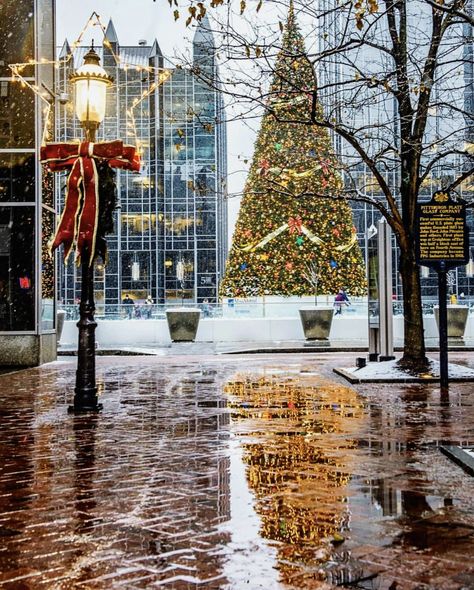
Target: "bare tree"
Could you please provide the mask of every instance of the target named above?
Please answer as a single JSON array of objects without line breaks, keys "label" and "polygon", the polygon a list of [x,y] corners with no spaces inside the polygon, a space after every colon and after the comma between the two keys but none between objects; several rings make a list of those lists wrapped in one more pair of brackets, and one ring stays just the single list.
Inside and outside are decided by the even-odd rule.
[{"label": "bare tree", "polygon": [[[281,82],[292,87],[295,98],[305,96],[308,101],[307,116],[289,122],[300,125],[325,127],[331,131],[342,165],[346,188],[333,198],[367,202],[384,216],[394,232],[400,252],[399,266],[404,304],[404,353],[401,363],[408,368],[421,368],[426,365],[419,269],[415,257],[416,203],[429,198],[434,190],[445,188],[474,206],[472,179],[474,168],[474,84],[472,72],[472,0],[360,0],[322,0],[315,3],[295,5],[295,13],[307,33],[307,49],[304,55],[293,55],[294,59],[307,59],[316,69],[318,84],[313,88],[298,88],[290,76]],[[235,25],[235,18],[215,16],[212,27],[222,40],[218,52],[222,76],[206,81],[212,85],[218,85],[232,103],[240,105],[239,117],[254,117],[266,112],[283,121],[277,91],[268,89],[268,80],[275,75],[274,59],[280,48],[279,39],[288,7],[276,0],[266,0],[263,10],[280,16],[272,31],[259,12],[263,2],[256,4],[256,13],[243,2],[235,5],[246,18]],[[301,199],[325,197],[314,193],[309,186],[299,195]],[[196,71],[196,75],[205,77],[204,73]],[[275,190],[288,190],[282,185]]]},{"label": "bare tree", "polygon": [[319,269],[316,261],[314,261],[309,264],[307,264],[303,277],[307,282],[313,289],[315,300],[315,306],[317,306],[318,287],[320,275],[319,274]]}]

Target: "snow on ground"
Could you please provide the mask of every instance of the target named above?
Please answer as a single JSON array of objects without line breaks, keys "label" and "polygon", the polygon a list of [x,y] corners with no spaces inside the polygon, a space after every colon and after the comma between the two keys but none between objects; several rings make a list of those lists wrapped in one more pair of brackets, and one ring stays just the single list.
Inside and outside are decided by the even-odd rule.
[{"label": "snow on ground", "polygon": [[[369,382],[416,381],[422,381],[439,380],[440,369],[440,365],[438,361],[430,359],[430,368],[427,372],[415,375],[401,369],[397,364],[397,360],[381,362],[371,362],[362,368],[357,368],[356,366],[339,369],[335,369],[335,372],[347,378],[351,381]],[[448,366],[448,374],[450,379],[461,380],[474,381],[474,369],[469,368],[464,366],[450,363]]]}]

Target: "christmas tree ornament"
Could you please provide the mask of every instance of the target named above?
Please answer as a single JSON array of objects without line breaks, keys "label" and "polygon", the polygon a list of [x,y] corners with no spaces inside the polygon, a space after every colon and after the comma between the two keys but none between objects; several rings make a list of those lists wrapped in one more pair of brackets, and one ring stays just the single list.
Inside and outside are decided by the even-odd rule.
[{"label": "christmas tree ornament", "polygon": [[288,221],[288,226],[290,233],[296,233],[301,234],[302,232],[302,220],[300,216],[295,216],[297,217],[290,217]]},{"label": "christmas tree ornament", "polygon": [[260,167],[259,172],[261,175],[266,175],[270,167],[270,164],[268,160],[266,159],[262,159],[260,163]]}]

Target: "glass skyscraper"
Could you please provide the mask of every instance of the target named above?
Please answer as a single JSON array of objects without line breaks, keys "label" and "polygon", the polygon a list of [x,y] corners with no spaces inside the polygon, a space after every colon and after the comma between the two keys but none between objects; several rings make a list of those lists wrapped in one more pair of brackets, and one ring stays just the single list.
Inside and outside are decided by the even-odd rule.
[{"label": "glass skyscraper", "polygon": [[[96,303],[110,306],[120,303],[126,294],[139,301],[150,295],[156,303],[168,303],[178,300],[200,302],[217,300],[218,283],[224,267],[227,251],[226,136],[221,93],[210,88],[188,69],[166,67],[157,40],[151,46],[141,40],[137,46],[120,46],[114,26],[110,20],[102,47],[98,50],[104,67],[114,79],[114,84],[108,92],[106,117],[99,130],[98,141],[121,139],[126,143],[140,143],[143,163],[141,173],[136,175],[121,171],[117,172],[117,184],[119,207],[115,213],[115,231],[108,238],[109,256],[108,265],[96,264],[95,289]],[[194,69],[204,70],[208,78],[215,73],[214,42],[207,19],[203,19],[194,36],[193,47]],[[59,296],[65,304],[75,303],[80,294],[80,274],[72,260],[67,266],[59,268]],[[70,60],[71,50],[67,40],[61,48],[58,92],[70,92],[68,78],[73,69],[79,66],[88,47],[78,47]],[[81,130],[73,115],[72,105],[61,107],[57,121],[57,135],[60,140],[73,140],[81,137]],[[64,183],[59,183],[58,198],[62,202],[64,197]]]},{"label": "glass skyscraper", "polygon": [[[350,128],[365,129],[372,144],[371,153],[382,151],[383,147],[398,140],[398,108],[395,98],[381,99],[382,94],[368,84],[358,95],[359,109],[351,105],[349,87],[354,70],[350,63],[357,64],[362,76],[370,72],[380,76],[378,69],[389,71],[389,66],[383,65],[377,45],[372,49],[368,44],[341,54],[330,49],[338,47],[347,31],[347,15],[335,0],[320,0],[318,7],[319,19],[318,52],[325,57],[318,61],[319,94],[327,112]],[[443,137],[446,144],[442,150],[451,149],[452,154],[438,162],[420,187],[420,200],[428,200],[435,191],[448,184],[470,165],[463,156],[455,153],[474,141],[473,114],[474,108],[473,28],[460,20],[454,31],[443,40],[443,49],[436,74],[436,86],[433,92],[433,102],[426,131],[425,145],[432,143],[431,153],[425,150],[431,160],[439,148],[437,141]],[[350,171],[350,184],[372,198],[383,198],[377,182],[358,154],[335,133],[334,144],[342,162]],[[470,228],[471,264],[453,269],[450,273],[450,289],[459,296],[474,299],[474,279],[473,272],[474,214],[471,208],[468,212],[468,224]],[[432,8],[425,3],[414,1],[407,3],[408,10],[409,42],[422,48],[426,41],[424,37],[416,38],[416,25],[421,32],[428,22]],[[367,229],[381,216],[372,206],[361,202],[353,202],[353,212],[361,247],[365,249]],[[422,296],[434,300],[438,293],[437,274],[424,268],[421,276]],[[386,166],[383,177],[397,198],[401,171],[395,166]],[[402,286],[398,266],[398,251],[393,237],[394,252],[393,261],[393,275],[394,293],[401,298]],[[474,193],[474,184],[471,176],[457,188],[457,192],[469,201]],[[383,18],[378,18],[377,30],[378,38],[384,40]],[[465,10],[470,15],[474,14],[474,0],[467,0]],[[454,109],[444,112],[442,103],[453,103]],[[439,100],[440,106],[438,112],[435,104]],[[376,138],[378,127],[381,133]]]}]

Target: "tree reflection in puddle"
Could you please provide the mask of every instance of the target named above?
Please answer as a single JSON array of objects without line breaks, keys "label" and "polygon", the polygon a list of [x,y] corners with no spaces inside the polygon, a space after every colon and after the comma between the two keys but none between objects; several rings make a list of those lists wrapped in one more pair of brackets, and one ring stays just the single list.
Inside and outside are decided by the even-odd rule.
[{"label": "tree reflection in puddle", "polygon": [[357,445],[352,436],[359,432],[364,420],[363,402],[354,390],[315,375],[263,374],[239,374],[225,386],[231,410],[232,430],[238,434],[244,450],[247,481],[256,499],[255,508],[261,520],[261,535],[276,544],[281,581],[307,588],[310,581],[325,577],[320,565],[331,560],[335,545],[344,540],[344,535],[349,525],[350,515],[347,504],[347,486],[351,477],[350,453]]}]

